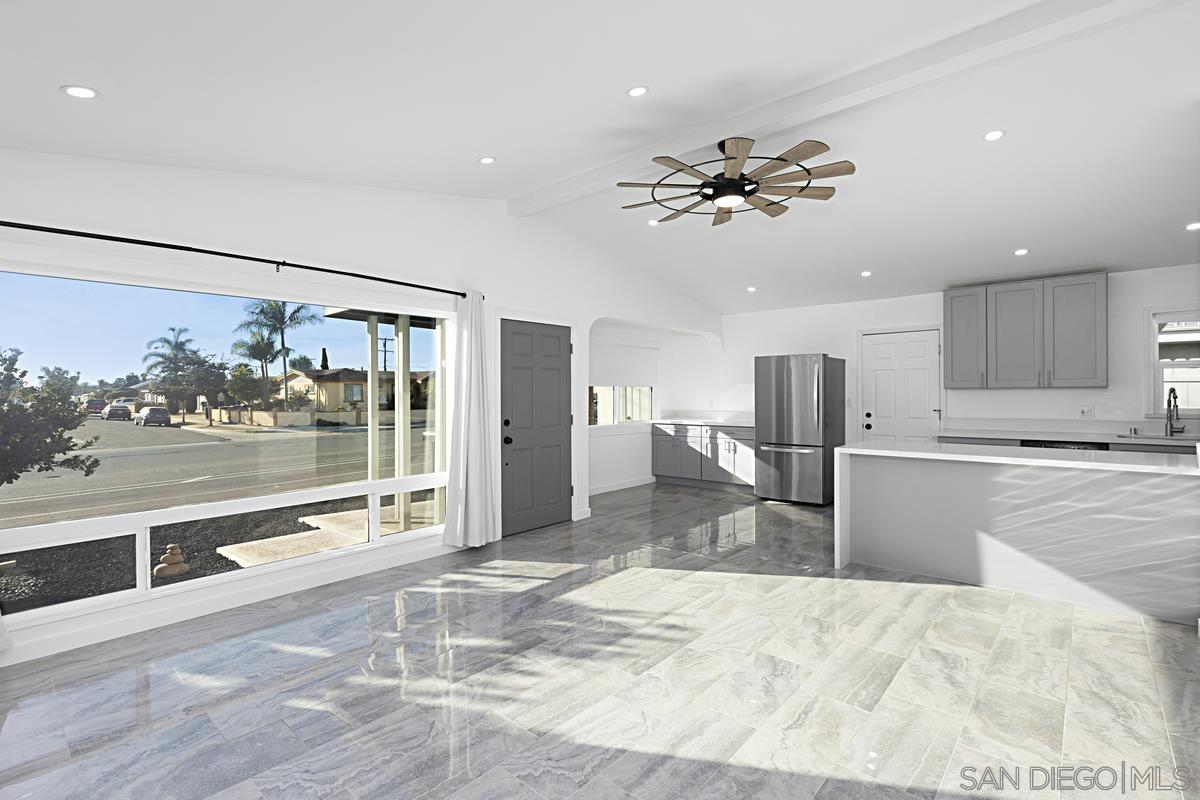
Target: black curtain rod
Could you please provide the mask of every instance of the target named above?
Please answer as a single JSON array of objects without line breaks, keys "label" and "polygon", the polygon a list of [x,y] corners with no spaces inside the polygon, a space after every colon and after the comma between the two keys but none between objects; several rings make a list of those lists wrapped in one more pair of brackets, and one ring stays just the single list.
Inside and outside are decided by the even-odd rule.
[{"label": "black curtain rod", "polygon": [[235,253],[188,246],[178,244],[52,227],[9,221],[0,220],[0,226],[4,227],[83,238],[201,254],[251,262],[274,265],[277,269],[287,267],[321,273],[368,280],[402,287],[452,295],[465,298],[467,293],[461,291],[397,280],[330,268],[314,266]]}]

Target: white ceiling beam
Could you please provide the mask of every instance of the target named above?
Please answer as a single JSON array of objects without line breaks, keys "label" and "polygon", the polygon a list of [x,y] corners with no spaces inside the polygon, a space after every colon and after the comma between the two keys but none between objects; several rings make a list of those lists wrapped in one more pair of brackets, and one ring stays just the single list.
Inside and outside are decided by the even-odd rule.
[{"label": "white ceiling beam", "polygon": [[507,212],[515,216],[531,215],[605,189],[622,180],[635,180],[656,173],[650,159],[663,154],[686,155],[733,135],[764,138],[1000,58],[1142,12],[1159,5],[1184,0],[1048,0],[928,46],[759,107],[687,129],[639,149],[622,158],[508,199]]}]

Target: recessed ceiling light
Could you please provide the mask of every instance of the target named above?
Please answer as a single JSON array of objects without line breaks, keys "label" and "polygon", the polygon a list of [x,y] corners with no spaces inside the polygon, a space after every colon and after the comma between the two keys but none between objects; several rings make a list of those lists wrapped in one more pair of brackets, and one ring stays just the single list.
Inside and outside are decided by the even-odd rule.
[{"label": "recessed ceiling light", "polygon": [[749,286],[745,288],[747,292],[753,293],[757,291],[757,288],[754,286]]},{"label": "recessed ceiling light", "polygon": [[648,93],[648,87],[644,86],[634,86],[627,90],[628,97],[641,97]]},{"label": "recessed ceiling light", "polygon": [[1014,250],[1014,256],[1024,256],[1028,254],[1029,250],[1025,248],[1021,248]]},{"label": "recessed ceiling light", "polygon": [[1186,231],[1195,231],[1200,230],[1200,222],[1193,222],[1186,225]]},{"label": "recessed ceiling light", "polygon": [[495,163],[496,159],[490,156],[485,156],[478,159],[480,164],[489,165]]},{"label": "recessed ceiling light", "polygon": [[1005,136],[1005,131],[997,129],[988,132],[983,135],[983,139],[986,141],[991,142],[997,141]]},{"label": "recessed ceiling light", "polygon": [[76,85],[64,85],[60,87],[60,91],[74,98],[83,99],[90,99],[95,98],[99,93],[95,90],[86,86]]},{"label": "recessed ceiling light", "polygon": [[860,277],[866,278],[870,277],[873,273],[870,271],[864,271],[860,272]]},{"label": "recessed ceiling light", "polygon": [[655,219],[650,219],[652,220],[648,220],[647,224],[653,227],[654,226],[658,226],[659,224],[659,220]]}]

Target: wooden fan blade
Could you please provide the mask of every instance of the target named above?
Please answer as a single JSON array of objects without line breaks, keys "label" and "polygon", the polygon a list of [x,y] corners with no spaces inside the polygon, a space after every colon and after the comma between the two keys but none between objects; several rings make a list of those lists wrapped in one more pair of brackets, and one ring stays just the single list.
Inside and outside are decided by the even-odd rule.
[{"label": "wooden fan blade", "polygon": [[722,142],[725,157],[724,174],[725,178],[737,178],[741,175],[742,170],[754,144],[754,140],[740,137],[729,137]]},{"label": "wooden fan blade", "polygon": [[778,217],[787,211],[788,207],[782,203],[769,201],[756,195],[745,198],[745,202],[772,217]]},{"label": "wooden fan blade", "polygon": [[713,218],[712,225],[714,226],[723,224],[732,219],[733,213],[730,209],[719,208]]},{"label": "wooden fan blade", "polygon": [[691,193],[660,199],[662,200],[653,200],[622,206],[622,209],[634,209],[673,201],[695,196],[699,192],[691,192]]},{"label": "wooden fan blade", "polygon": [[670,183],[651,183],[629,182],[619,182],[617,186],[623,188],[681,188],[698,189],[699,187],[694,184]]},{"label": "wooden fan blade", "polygon": [[673,170],[677,170],[697,179],[703,181],[710,181],[714,180],[713,176],[707,174],[671,156],[660,156],[653,159],[655,163]]},{"label": "wooden fan blade", "polygon": [[709,201],[703,199],[683,209],[678,210],[671,214],[659,220],[659,223],[663,223],[671,221],[680,217],[692,210]]},{"label": "wooden fan blade", "polygon": [[759,189],[758,194],[771,196],[790,197],[804,199],[827,200],[833,197],[836,190],[832,187],[806,187],[772,186]]},{"label": "wooden fan blade", "polygon": [[764,178],[759,181],[761,185],[772,185],[851,175],[855,173],[855,165],[848,161],[840,161],[811,168],[773,175]]},{"label": "wooden fan blade", "polygon": [[749,173],[747,177],[757,180],[776,173],[786,168],[808,159],[821,155],[829,150],[828,144],[813,140],[807,140],[786,151],[775,159],[766,163]]}]

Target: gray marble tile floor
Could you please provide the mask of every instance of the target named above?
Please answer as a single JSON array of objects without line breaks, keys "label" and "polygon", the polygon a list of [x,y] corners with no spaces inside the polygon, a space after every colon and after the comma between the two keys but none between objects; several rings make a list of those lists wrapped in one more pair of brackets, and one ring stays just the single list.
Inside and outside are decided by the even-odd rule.
[{"label": "gray marble tile floor", "polygon": [[[1200,799],[1200,643],[1193,628],[860,565],[832,568],[832,510],[765,502],[740,494],[651,484],[592,498],[593,518],[521,534],[487,547],[409,565],[0,670],[0,800],[135,798],[214,800],[669,800],[894,798],[898,800],[1115,796],[1114,790],[1029,786],[1030,768],[1129,766],[1191,770],[1190,787],[1126,792],[1166,800]],[[1005,787],[979,780],[1008,774]]]}]

